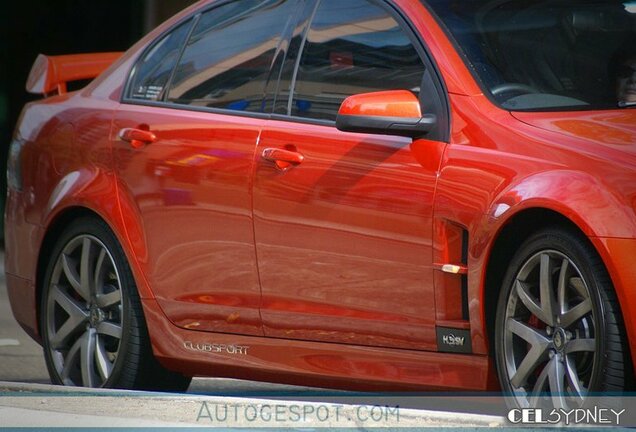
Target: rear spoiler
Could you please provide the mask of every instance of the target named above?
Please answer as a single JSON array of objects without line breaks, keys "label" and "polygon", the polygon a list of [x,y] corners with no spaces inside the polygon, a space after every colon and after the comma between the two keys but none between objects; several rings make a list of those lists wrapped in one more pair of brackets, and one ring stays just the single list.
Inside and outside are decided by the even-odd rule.
[{"label": "rear spoiler", "polygon": [[37,94],[42,94],[46,96],[54,92],[58,94],[63,94],[67,92],[67,83],[73,81],[79,80],[92,79],[96,77],[122,55],[122,52],[111,52],[109,53],[96,53],[52,56],[48,56],[41,54],[36,58],[28,77],[26,87],[27,92]]}]

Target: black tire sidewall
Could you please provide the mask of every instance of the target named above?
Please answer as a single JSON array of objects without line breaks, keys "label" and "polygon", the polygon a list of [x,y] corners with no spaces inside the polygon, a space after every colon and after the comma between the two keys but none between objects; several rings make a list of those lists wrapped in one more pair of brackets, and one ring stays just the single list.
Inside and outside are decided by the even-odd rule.
[{"label": "black tire sidewall", "polygon": [[593,392],[600,392],[604,390],[603,381],[603,371],[605,367],[605,337],[607,330],[604,318],[606,306],[600,291],[613,289],[607,286],[608,277],[604,274],[599,274],[590,269],[595,268],[604,268],[600,259],[591,245],[579,235],[560,229],[548,229],[537,233],[526,240],[515,254],[511,261],[503,281],[498,301],[495,325],[495,357],[497,372],[504,395],[512,395],[514,391],[510,383],[510,378],[507,371],[503,344],[506,310],[509,298],[514,286],[514,282],[518,273],[529,258],[542,251],[552,250],[564,254],[573,262],[585,280],[592,303],[595,329],[596,351],[589,389]]},{"label": "black tire sidewall", "polygon": [[121,285],[122,321],[122,336],[117,357],[111,375],[101,386],[111,388],[130,388],[133,384],[133,380],[125,376],[126,360],[131,357],[138,358],[139,336],[137,330],[139,326],[134,315],[132,297],[138,297],[135,283],[123,251],[111,229],[102,220],[87,217],[76,220],[64,230],[56,242],[49,256],[44,277],[42,283],[42,293],[40,307],[40,327],[46,364],[53,384],[63,385],[63,382],[55,367],[50,348],[47,324],[48,317],[47,306],[53,269],[63,250],[70,241],[81,235],[90,235],[101,241],[111,255],[116,266]]}]

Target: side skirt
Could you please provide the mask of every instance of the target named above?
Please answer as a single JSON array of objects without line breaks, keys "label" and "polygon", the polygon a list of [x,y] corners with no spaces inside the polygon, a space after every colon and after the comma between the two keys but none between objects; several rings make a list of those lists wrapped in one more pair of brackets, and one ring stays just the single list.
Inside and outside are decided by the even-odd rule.
[{"label": "side skirt", "polygon": [[166,367],[189,376],[225,377],[282,383],[356,390],[394,391],[413,390],[486,390],[488,385],[489,356],[444,353],[362,346],[204,332],[183,329],[171,324],[154,299],[142,300],[155,356]]}]

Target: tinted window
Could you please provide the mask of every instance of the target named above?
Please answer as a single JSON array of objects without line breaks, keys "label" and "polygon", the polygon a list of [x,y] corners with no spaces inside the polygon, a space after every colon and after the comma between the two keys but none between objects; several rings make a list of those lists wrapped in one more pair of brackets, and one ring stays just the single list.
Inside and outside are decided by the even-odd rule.
[{"label": "tinted window", "polygon": [[129,96],[135,99],[148,100],[154,101],[162,98],[171,73],[176,64],[180,52],[187,36],[189,30],[192,24],[190,20],[175,29],[161,39],[148,51],[136,65],[129,91]]},{"label": "tinted window", "polygon": [[348,96],[359,93],[396,89],[409,89],[417,92],[421,83],[424,66],[409,38],[396,21],[385,9],[367,0],[322,0],[314,17],[303,48],[295,84],[292,78],[293,96],[291,107],[291,115],[334,121],[341,102]]},{"label": "tinted window", "polygon": [[620,86],[630,75],[631,65],[636,65],[636,2],[621,0],[548,0],[537,2],[522,0],[477,0],[469,1],[427,0],[463,52],[472,69],[479,78],[483,86],[502,107],[512,110],[590,110],[617,106],[636,102],[636,93],[633,97]]},{"label": "tinted window", "polygon": [[289,21],[293,18],[296,1],[286,0],[240,0],[223,5],[204,13],[196,25],[176,70],[168,96],[169,101],[177,103],[255,112],[262,111],[263,96],[275,54],[281,42],[281,35]]}]

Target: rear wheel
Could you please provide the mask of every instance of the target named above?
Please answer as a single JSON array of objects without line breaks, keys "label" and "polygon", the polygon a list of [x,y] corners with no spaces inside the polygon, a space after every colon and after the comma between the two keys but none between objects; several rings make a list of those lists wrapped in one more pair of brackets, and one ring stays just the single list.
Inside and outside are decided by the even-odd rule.
[{"label": "rear wheel", "polygon": [[621,316],[612,285],[602,262],[586,239],[565,230],[552,229],[536,233],[523,244],[512,260],[503,284],[498,304],[495,333],[496,363],[501,384],[505,393],[513,395],[513,403],[521,407],[548,406],[568,408],[583,406],[591,392],[621,392],[625,385],[626,348]]},{"label": "rear wheel", "polygon": [[40,323],[46,363],[53,383],[74,386],[176,391],[185,391],[192,379],[164,369],[153,356],[140,302],[132,274],[123,252],[113,233],[104,222],[96,218],[83,218],[75,221],[62,233],[50,255],[43,283]]}]

